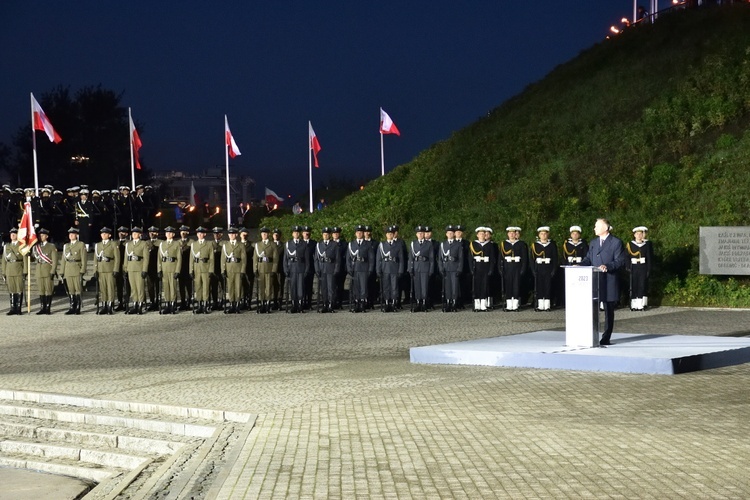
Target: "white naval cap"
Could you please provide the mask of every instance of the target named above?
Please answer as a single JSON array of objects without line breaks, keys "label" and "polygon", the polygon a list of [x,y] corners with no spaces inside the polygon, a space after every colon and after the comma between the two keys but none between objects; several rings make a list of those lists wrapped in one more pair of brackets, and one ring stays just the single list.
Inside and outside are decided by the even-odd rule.
[{"label": "white naval cap", "polygon": [[550,232],[550,227],[548,226],[541,226],[537,228],[537,233],[544,231],[549,232]]},{"label": "white naval cap", "polygon": [[570,227],[569,232],[573,232],[576,231],[580,233],[582,232],[582,230],[580,226],[576,225]]},{"label": "white naval cap", "polygon": [[645,226],[638,226],[634,228],[633,228],[632,232],[634,233],[639,231],[646,232],[648,231],[648,228]]}]

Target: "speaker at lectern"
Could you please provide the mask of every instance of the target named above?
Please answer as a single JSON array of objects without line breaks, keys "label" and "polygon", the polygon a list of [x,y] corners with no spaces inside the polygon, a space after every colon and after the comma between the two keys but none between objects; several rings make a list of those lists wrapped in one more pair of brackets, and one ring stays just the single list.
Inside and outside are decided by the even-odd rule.
[{"label": "speaker at lectern", "polygon": [[598,268],[590,266],[563,266],[565,270],[566,334],[565,346],[570,347],[599,347],[599,273],[601,272]]}]

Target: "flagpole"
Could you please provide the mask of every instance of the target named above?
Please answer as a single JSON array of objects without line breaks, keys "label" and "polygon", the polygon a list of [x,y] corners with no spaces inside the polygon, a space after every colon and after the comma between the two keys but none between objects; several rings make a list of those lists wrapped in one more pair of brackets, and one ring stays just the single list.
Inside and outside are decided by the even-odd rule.
[{"label": "flagpole", "polygon": [[30,314],[30,296],[31,274],[30,257],[31,257],[30,253],[25,256],[27,269],[27,292],[26,296],[27,308],[27,314]]},{"label": "flagpole", "polygon": [[230,190],[229,165],[229,157],[228,150],[231,145],[226,145],[226,132],[228,124],[228,119],[226,114],[225,117],[225,151],[226,173],[226,188],[227,210],[227,230],[231,224],[231,220],[230,197]]},{"label": "flagpole", "polygon": [[384,176],[384,158],[383,133],[381,129],[380,134],[380,140],[381,160],[381,176]]},{"label": "flagpole", "polygon": [[129,106],[128,110],[128,114],[129,120],[128,124],[129,128],[129,146],[130,154],[131,174],[132,192],[135,193],[135,185],[136,187],[135,178],[134,158],[133,149],[133,124],[131,112],[131,108]]},{"label": "flagpole", "polygon": [[36,141],[36,136],[34,124],[34,100],[33,93],[30,93],[31,111],[31,119],[32,137],[33,159],[34,176],[35,188],[35,196],[39,197],[38,178],[37,158]]},{"label": "flagpole", "polygon": [[309,171],[309,207],[310,213],[313,213],[313,195],[312,172],[312,137],[310,131],[312,129],[310,120],[308,123],[309,126],[308,131],[308,149]]}]

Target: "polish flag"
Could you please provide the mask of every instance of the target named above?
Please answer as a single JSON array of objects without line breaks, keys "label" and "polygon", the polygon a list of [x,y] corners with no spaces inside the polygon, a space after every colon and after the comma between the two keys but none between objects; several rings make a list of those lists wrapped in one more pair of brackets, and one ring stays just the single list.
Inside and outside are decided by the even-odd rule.
[{"label": "polish flag", "polygon": [[202,206],[200,198],[195,188],[194,183],[195,182],[191,181],[190,194],[190,200],[192,200],[192,204],[196,207],[198,207]]},{"label": "polish flag", "polygon": [[227,116],[225,114],[225,143],[229,148],[229,157],[234,158],[237,156],[241,155],[240,151],[237,144],[234,139],[229,128]]},{"label": "polish flag", "polygon": [[33,122],[33,129],[45,132],[51,142],[57,143],[61,142],[62,139],[54,129],[50,121],[32,94],[31,95]]},{"label": "polish flag", "polygon": [[388,114],[380,107],[380,134],[395,134],[399,136],[401,135],[397,127]]},{"label": "polish flag", "polygon": [[311,122],[309,122],[309,148],[312,149],[314,157],[314,167],[319,168],[318,160],[317,158],[317,154],[321,149],[321,147],[317,137],[311,125]]},{"label": "polish flag", "polygon": [[131,116],[129,117],[131,136],[131,146],[133,149],[133,155],[136,169],[141,170],[142,168],[139,161],[139,149],[143,146]]},{"label": "polish flag", "polygon": [[279,204],[283,203],[283,198],[279,197],[275,192],[270,189],[266,187],[265,190],[265,199],[266,203],[270,205]]},{"label": "polish flag", "polygon": [[26,201],[24,205],[24,210],[18,232],[19,250],[24,256],[27,255],[33,246],[37,241],[37,237],[33,223],[32,211],[30,202]]}]

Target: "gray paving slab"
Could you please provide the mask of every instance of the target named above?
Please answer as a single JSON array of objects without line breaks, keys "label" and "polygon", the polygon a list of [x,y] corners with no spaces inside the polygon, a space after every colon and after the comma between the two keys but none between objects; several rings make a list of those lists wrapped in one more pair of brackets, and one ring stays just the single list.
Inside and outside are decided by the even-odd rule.
[{"label": "gray paving slab", "polygon": [[[624,498],[745,498],[750,496],[750,482],[745,471],[750,460],[750,367],[746,364],[670,377],[648,375],[465,366],[416,365],[409,362],[409,347],[565,328],[563,311],[544,313],[411,313],[224,315],[162,317],[157,315],[98,317],[89,308],[80,316],[0,318],[0,388],[41,391],[107,399],[250,412],[259,418],[225,472],[195,498]],[[660,308],[642,313],[617,311],[617,331],[659,334],[746,336],[750,311]]]},{"label": "gray paving slab", "polygon": [[0,500],[71,500],[79,498],[93,488],[93,484],[79,479],[38,472],[0,467]]}]

